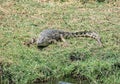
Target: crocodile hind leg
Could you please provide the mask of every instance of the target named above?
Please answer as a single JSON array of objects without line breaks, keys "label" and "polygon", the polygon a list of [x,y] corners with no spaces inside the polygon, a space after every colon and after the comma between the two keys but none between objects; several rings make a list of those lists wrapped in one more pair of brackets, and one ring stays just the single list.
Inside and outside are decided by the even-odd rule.
[{"label": "crocodile hind leg", "polygon": [[102,38],[97,38],[99,39],[96,39],[98,43],[102,48],[103,46],[101,39]]},{"label": "crocodile hind leg", "polygon": [[62,46],[64,47],[68,47],[69,45],[64,38],[62,34],[60,35],[60,39],[63,43]]}]

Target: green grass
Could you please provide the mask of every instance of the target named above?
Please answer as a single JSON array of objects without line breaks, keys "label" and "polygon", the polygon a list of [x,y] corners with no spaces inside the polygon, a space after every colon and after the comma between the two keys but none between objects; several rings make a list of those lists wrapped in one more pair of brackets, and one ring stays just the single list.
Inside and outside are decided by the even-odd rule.
[{"label": "green grass", "polygon": [[[5,1],[0,0],[0,56],[0,66],[2,67],[3,71],[1,78],[2,83],[13,82],[21,84],[31,83],[36,80],[42,81],[46,81],[53,78],[60,78],[65,76],[69,76],[74,78],[78,78],[80,76],[84,76],[91,84],[95,83],[96,84],[120,84],[120,19],[119,0],[113,4],[105,3],[99,3],[95,2],[87,3],[83,5],[79,2],[71,1],[62,3],[56,2],[38,2],[38,0],[25,0],[24,2],[19,0],[3,0]],[[76,38],[68,39],[69,46],[64,48],[65,47],[59,46],[63,43],[58,42],[58,45],[53,44],[42,50],[37,49],[36,45],[33,45],[30,47],[23,45],[23,42],[33,37],[38,35],[42,30],[48,28],[54,28],[69,31],[77,31],[90,30],[98,32],[102,38],[102,40],[104,47],[98,46],[96,41],[92,39],[86,38]],[[69,56],[73,55],[84,58],[83,60],[71,61]]]}]

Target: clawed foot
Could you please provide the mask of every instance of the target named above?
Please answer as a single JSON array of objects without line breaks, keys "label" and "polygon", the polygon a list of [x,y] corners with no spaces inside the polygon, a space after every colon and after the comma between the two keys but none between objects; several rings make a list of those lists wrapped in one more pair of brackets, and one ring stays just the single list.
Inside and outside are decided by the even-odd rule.
[{"label": "clawed foot", "polygon": [[28,46],[29,48],[30,46],[30,45],[36,42],[36,38],[32,38],[32,39],[25,42],[23,42],[23,44]]},{"label": "clawed foot", "polygon": [[66,42],[64,43],[62,43],[61,46],[64,47],[68,47],[70,45]]}]

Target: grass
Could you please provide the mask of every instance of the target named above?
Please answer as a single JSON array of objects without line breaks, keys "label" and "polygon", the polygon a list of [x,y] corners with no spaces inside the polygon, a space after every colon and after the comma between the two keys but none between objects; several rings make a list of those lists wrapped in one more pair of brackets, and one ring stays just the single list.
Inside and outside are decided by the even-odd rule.
[{"label": "grass", "polygon": [[[19,0],[3,0],[5,1],[0,0],[0,65],[2,69],[3,73],[1,76],[1,83],[16,83],[21,84],[33,83],[35,80],[40,82],[49,80],[54,78],[58,78],[68,76],[75,78],[80,78],[81,76],[85,79],[89,80],[90,83],[101,84],[99,83],[108,84],[119,84],[120,82],[120,32],[119,34],[120,28],[120,9],[119,0],[113,3],[102,3],[92,2],[84,4],[84,5],[79,2],[75,1],[63,2],[64,3],[56,2],[41,2],[38,0],[25,0],[24,2]],[[69,46],[65,48],[59,45],[53,44],[42,50],[37,49],[36,45],[33,45],[29,48],[23,44],[23,42],[33,37],[38,35],[42,30],[47,28],[54,28],[69,31],[78,31],[89,30],[96,31],[101,35],[104,47],[99,47],[96,41],[92,39],[86,38],[76,38],[68,39]],[[70,56],[76,56],[81,59],[75,61],[71,61]],[[63,44],[59,42],[58,44]]]}]

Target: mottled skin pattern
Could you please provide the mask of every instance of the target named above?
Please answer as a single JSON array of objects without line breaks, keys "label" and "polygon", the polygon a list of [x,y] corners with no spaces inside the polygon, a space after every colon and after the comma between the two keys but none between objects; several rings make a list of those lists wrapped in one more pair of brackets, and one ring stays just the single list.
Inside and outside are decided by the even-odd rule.
[{"label": "mottled skin pattern", "polygon": [[36,42],[38,47],[45,47],[51,44],[52,43],[56,43],[57,41],[61,41],[65,42],[65,39],[73,37],[89,37],[95,39],[96,39],[100,46],[102,45],[100,36],[96,33],[95,32],[87,31],[73,32],[67,32],[55,29],[46,29],[44,30],[40,33],[40,34],[38,38],[34,38],[30,41],[27,43],[26,42],[27,46],[29,43],[29,45],[35,42]]}]

